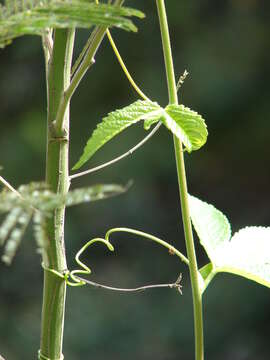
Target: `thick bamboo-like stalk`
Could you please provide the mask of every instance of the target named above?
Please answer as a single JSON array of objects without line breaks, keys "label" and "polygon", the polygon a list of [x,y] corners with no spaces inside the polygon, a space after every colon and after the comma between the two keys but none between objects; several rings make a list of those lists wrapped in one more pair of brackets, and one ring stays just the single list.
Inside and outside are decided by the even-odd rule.
[{"label": "thick bamboo-like stalk", "polygon": [[[48,119],[47,142],[46,177],[46,182],[54,192],[65,194],[68,192],[69,184],[68,162],[69,142],[69,103],[63,116],[64,131],[56,131],[55,119],[61,97],[63,93],[70,83],[71,63],[73,50],[74,36],[74,30],[55,30],[53,49],[48,69]],[[40,358],[62,359],[62,350],[65,306],[66,288],[66,284],[64,280],[45,270],[44,273],[44,282],[41,333]],[[60,272],[65,271],[67,267],[66,262],[64,239],[64,228],[65,206],[60,206],[55,212],[53,217],[48,219],[45,224],[48,240],[44,253],[43,260],[44,268],[54,269]]]},{"label": "thick bamboo-like stalk", "polygon": [[[69,106],[72,95],[92,62],[106,32],[107,28],[102,26],[97,26],[93,31],[95,35],[81,64],[71,81],[71,70],[75,29],[58,29],[54,31],[53,47],[51,56],[45,52],[45,58],[50,62],[46,65],[48,109],[46,175],[46,182],[53,191],[65,195],[68,191],[70,183],[69,176]],[[44,279],[40,349],[39,356],[40,360],[47,359],[59,360],[63,359],[62,352],[65,308],[66,288],[66,280],[45,269],[50,269],[63,273],[67,268],[65,252],[64,232],[65,206],[60,206],[55,212],[53,217],[47,220],[45,225],[48,242],[43,255]],[[115,0],[114,5],[121,6],[123,0]]]}]

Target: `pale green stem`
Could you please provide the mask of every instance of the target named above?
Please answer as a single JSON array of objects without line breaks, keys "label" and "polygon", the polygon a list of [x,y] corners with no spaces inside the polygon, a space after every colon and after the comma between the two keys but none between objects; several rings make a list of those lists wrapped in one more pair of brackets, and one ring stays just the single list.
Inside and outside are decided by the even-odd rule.
[{"label": "pale green stem", "polygon": [[[178,178],[182,215],[187,253],[189,261],[189,266],[192,290],[194,318],[195,338],[195,360],[204,360],[203,326],[202,305],[202,296],[200,291],[198,271],[196,256],[193,237],[189,211],[187,186],[184,159],[182,145],[179,139],[174,136],[174,143]],[[177,104],[178,102],[177,90],[174,71],[169,32],[165,5],[164,0],[156,0],[159,18],[165,64],[166,69],[169,99],[170,104]]]},{"label": "pale green stem", "polygon": [[[63,124],[64,132],[58,130],[55,126],[54,122],[62,94],[69,85],[75,30],[55,30],[53,47],[48,70],[47,86],[48,90],[48,120],[47,143],[46,176],[46,181],[52,191],[64,195],[68,192],[69,185],[68,168],[69,132],[69,101],[62,115],[61,123]],[[66,289],[66,282],[62,279],[47,271],[44,271],[44,283],[41,330],[40,359],[48,358],[53,359],[62,359],[62,352],[64,321]],[[46,229],[48,240],[43,256],[43,263],[45,268],[53,269],[60,272],[64,272],[67,268],[65,252],[64,233],[65,205],[56,209],[53,217],[48,219],[44,225]]]}]

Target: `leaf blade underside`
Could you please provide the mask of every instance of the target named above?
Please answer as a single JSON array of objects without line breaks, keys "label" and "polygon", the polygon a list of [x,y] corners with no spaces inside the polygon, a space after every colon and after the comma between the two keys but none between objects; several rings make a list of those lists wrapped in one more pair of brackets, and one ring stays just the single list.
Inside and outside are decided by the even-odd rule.
[{"label": "leaf blade underside", "polygon": [[24,0],[20,1],[16,0],[12,2],[7,1],[5,6],[0,6],[0,47],[4,47],[12,40],[20,36],[27,35],[42,35],[47,28],[71,28],[75,27],[82,28],[89,28],[94,25],[105,26],[105,27],[114,26],[129,31],[137,31],[136,27],[128,17],[135,16],[141,18],[145,15],[141,12],[134,9],[103,4],[99,5],[82,0],[62,0],[28,1]]}]

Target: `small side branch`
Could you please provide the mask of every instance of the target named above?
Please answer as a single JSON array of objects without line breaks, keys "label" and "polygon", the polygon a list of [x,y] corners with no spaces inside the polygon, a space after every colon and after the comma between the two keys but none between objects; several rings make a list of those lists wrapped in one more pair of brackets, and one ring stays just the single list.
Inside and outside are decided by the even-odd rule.
[{"label": "small side branch", "polygon": [[177,279],[174,283],[164,284],[160,284],[148,285],[135,288],[120,288],[108,286],[101,284],[76,276],[80,281],[92,286],[103,289],[113,291],[128,293],[139,292],[151,289],[161,288],[165,288],[176,289],[182,296],[182,286],[180,283],[182,279],[182,274],[180,274]]}]

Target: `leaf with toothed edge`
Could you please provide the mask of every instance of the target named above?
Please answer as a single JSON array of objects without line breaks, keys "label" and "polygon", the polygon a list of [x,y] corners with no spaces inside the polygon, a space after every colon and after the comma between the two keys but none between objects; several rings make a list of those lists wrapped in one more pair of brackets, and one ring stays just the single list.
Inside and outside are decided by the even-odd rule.
[{"label": "leaf with toothed edge", "polygon": [[120,110],[109,113],[97,127],[88,141],[83,153],[79,160],[72,169],[74,170],[79,168],[94,155],[97,150],[118,134],[131,125],[143,120],[144,120],[144,127],[146,131],[154,124],[160,121],[175,135],[181,140],[188,151],[197,150],[202,146],[203,146],[207,139],[207,129],[204,121],[199,114],[181,105],[169,105],[164,109],[155,102],[139,100]]},{"label": "leaf with toothed edge", "polygon": [[161,116],[163,112],[163,110],[157,103],[149,101],[139,100],[119,110],[114,111],[109,113],[107,117],[103,118],[102,122],[98,124],[92,135],[88,141],[83,153],[79,160],[73,168],[73,170],[79,168],[94,155],[94,153],[110,140],[124,130],[130,126],[142,120],[153,118],[158,120]]},{"label": "leaf with toothed edge", "polygon": [[175,105],[171,104],[173,105],[168,105],[165,109],[166,114],[161,120],[170,131],[183,142],[188,152],[200,149],[206,142],[208,134],[207,128],[204,119],[196,112],[183,105]]}]

